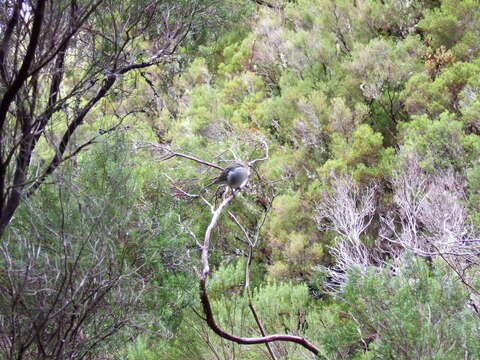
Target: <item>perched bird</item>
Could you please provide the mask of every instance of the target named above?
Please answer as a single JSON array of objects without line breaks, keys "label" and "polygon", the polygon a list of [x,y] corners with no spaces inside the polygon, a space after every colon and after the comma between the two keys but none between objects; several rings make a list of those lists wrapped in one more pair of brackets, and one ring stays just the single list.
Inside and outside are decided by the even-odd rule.
[{"label": "perched bird", "polygon": [[227,184],[230,188],[234,189],[238,189],[248,178],[250,174],[250,168],[248,164],[240,162],[227,167],[226,167],[220,175],[211,183],[206,186],[206,187],[217,184]]}]

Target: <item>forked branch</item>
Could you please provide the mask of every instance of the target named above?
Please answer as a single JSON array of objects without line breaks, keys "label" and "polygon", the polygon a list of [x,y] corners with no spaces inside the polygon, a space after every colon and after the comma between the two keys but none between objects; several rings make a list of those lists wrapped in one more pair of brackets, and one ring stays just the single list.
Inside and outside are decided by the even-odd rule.
[{"label": "forked branch", "polygon": [[[204,319],[211,330],[220,337],[233,342],[244,345],[263,344],[268,344],[276,341],[280,341],[297,343],[316,355],[320,352],[319,348],[303,337],[295,335],[281,334],[265,335],[264,329],[252,304],[250,303],[255,319],[261,330],[262,337],[242,337],[231,334],[220,327],[216,322],[208,295],[206,284],[210,272],[209,257],[209,252],[211,236],[213,230],[217,224],[222,213],[228,205],[243,189],[249,180],[247,178],[243,184],[223,199],[216,209],[211,205],[212,217],[204,235],[203,244],[199,244],[201,249],[201,260],[202,268],[199,275],[199,293],[203,311],[205,316]],[[209,166],[219,169],[223,169],[217,165],[195,157],[190,155],[174,151],[167,147],[154,145],[167,153],[161,160],[166,160],[175,157],[181,157]],[[252,160],[247,163],[251,166],[256,162],[268,159],[268,146],[266,142],[262,141],[265,151],[264,157]],[[237,224],[245,234],[251,248],[256,240],[252,242],[245,230],[231,212],[227,213]],[[188,193],[182,190],[181,192],[191,198],[200,196]],[[275,358],[270,348],[269,349],[270,355]],[[251,261],[251,253],[248,260]]]},{"label": "forked branch", "polygon": [[205,233],[201,257],[202,265],[202,269],[199,280],[200,284],[200,298],[206,321],[209,327],[218,335],[223,338],[236,343],[245,345],[264,344],[276,341],[280,341],[293,342],[299,344],[316,355],[320,352],[319,348],[301,336],[282,334],[277,334],[258,337],[242,337],[236,336],[227,332],[218,326],[215,320],[209,299],[206,287],[206,282],[210,271],[209,260],[209,246],[212,231],[216,225],[221,214],[225,208],[236,196],[243,188],[245,185],[244,183],[240,188],[233,192],[229,196],[225,198],[213,213],[210,223]]}]

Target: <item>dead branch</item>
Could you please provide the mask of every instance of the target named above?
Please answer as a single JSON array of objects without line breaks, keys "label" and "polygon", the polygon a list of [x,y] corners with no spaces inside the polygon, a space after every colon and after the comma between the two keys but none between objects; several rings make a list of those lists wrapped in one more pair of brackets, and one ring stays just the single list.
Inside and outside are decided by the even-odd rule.
[{"label": "dead branch", "polygon": [[164,161],[170,159],[174,157],[180,157],[188,159],[204,165],[206,165],[223,171],[225,169],[220,166],[210,162],[197,158],[193,156],[178,152],[172,150],[168,147],[160,145],[154,144],[150,144],[154,147],[162,150],[168,153],[160,160]]},{"label": "dead branch", "polygon": [[[319,354],[320,349],[306,339],[300,336],[284,334],[280,334],[266,335],[264,328],[251,302],[249,305],[262,334],[262,337],[240,337],[229,333],[218,326],[215,320],[206,288],[206,282],[210,273],[209,254],[211,235],[221,215],[232,200],[239,195],[248,182],[248,177],[241,186],[225,197],[216,209],[205,199],[199,195],[188,193],[172,183],[174,187],[184,195],[190,198],[195,198],[200,197],[210,208],[212,212],[212,218],[205,232],[203,243],[200,247],[201,251],[201,260],[202,268],[199,274],[199,290],[200,299],[205,317],[204,318],[209,328],[220,337],[233,342],[246,345],[261,344],[265,344],[273,360],[277,359],[268,343],[277,341],[293,342],[302,346],[314,354]],[[255,245],[258,239],[259,227],[253,239],[232,212],[226,211],[230,217],[242,231],[249,245],[249,254],[246,272],[246,284],[248,287],[249,279],[249,269],[252,257],[252,249]],[[212,167],[223,170],[220,166],[184,153],[176,152],[162,145],[150,144],[153,146],[169,153],[161,159],[166,160],[176,156],[184,158]],[[265,156],[248,162],[251,165],[256,162],[268,159],[268,147],[265,141],[262,141],[265,148]],[[260,228],[264,224],[265,218],[260,224]]]},{"label": "dead branch", "polygon": [[268,159],[269,157],[269,150],[268,145],[265,140],[262,139],[261,142],[264,147],[265,151],[265,153],[264,157],[260,158],[254,159],[248,162],[248,165],[251,166],[255,163],[260,161],[264,161]]},{"label": "dead branch", "polygon": [[335,284],[344,282],[346,270],[354,266],[365,267],[376,264],[381,263],[381,257],[364,243],[362,237],[372,222],[375,211],[375,183],[362,190],[352,179],[346,178],[338,178],[334,177],[334,187],[331,193],[327,193],[323,194],[322,199],[315,204],[316,215],[315,218],[319,228],[333,230],[339,235],[336,240],[335,244],[331,249],[331,253],[336,260],[337,266],[341,271],[331,271],[330,274],[334,280]]},{"label": "dead branch", "polygon": [[235,198],[245,185],[245,182],[240,188],[224,199],[214,212],[210,223],[205,233],[204,241],[202,247],[201,259],[203,268],[199,278],[200,286],[200,298],[207,323],[211,330],[221,337],[230,341],[240,344],[250,345],[255,344],[264,344],[276,341],[280,341],[293,342],[299,344],[316,355],[320,352],[319,348],[304,338],[300,336],[281,334],[277,334],[259,337],[241,337],[230,334],[218,326],[215,320],[209,299],[206,287],[206,282],[210,272],[209,257],[209,247],[212,231],[216,225],[221,214],[227,205]]},{"label": "dead branch", "polygon": [[475,295],[480,295],[480,291],[473,286],[467,281],[465,277],[451,261],[449,261],[447,257],[434,245],[432,246],[437,250],[437,254],[442,258],[447,265],[449,267],[456,273],[459,279],[463,285],[473,293],[477,294]]}]

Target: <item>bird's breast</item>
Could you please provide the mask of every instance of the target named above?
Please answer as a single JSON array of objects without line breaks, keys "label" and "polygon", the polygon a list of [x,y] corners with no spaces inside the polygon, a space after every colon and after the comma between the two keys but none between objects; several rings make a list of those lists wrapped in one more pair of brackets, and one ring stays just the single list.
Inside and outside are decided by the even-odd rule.
[{"label": "bird's breast", "polygon": [[227,178],[227,182],[229,186],[233,188],[237,188],[241,186],[241,184],[245,181],[248,176],[246,169],[242,168],[232,170],[228,175]]}]

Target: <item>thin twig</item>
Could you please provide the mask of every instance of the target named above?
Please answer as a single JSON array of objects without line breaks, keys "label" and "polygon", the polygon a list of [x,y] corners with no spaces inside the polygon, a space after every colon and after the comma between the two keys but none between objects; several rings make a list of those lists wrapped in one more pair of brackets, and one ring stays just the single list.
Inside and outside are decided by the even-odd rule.
[{"label": "thin twig", "polygon": [[[251,311],[258,326],[262,336],[266,336],[265,330],[263,325],[261,321],[251,300],[249,302],[249,307]],[[273,360],[277,360],[277,358],[274,353],[272,347],[271,349],[271,344],[267,343],[265,343],[265,344],[270,355]]]},{"label": "thin twig", "polygon": [[265,155],[264,157],[255,159],[248,162],[248,165],[251,166],[255,163],[260,161],[264,161],[268,159],[269,157],[269,150],[268,145],[264,139],[260,140],[264,147],[265,151]]},{"label": "thin twig", "polygon": [[163,146],[155,144],[151,144],[153,147],[158,148],[168,153],[168,155],[167,155],[160,160],[164,161],[174,157],[181,157],[203,164],[223,171],[225,169],[220,166],[216,164],[197,158],[193,156],[178,152],[172,150],[165,146]]}]

